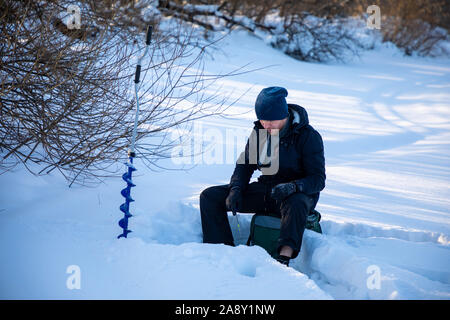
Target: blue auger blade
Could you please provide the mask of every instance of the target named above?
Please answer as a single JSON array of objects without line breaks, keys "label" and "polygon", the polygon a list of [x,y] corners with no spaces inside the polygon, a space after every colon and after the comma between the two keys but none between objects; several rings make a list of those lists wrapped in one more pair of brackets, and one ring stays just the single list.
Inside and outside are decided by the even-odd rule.
[{"label": "blue auger blade", "polygon": [[130,193],[130,191],[128,187],[121,190],[121,195],[125,198],[127,202],[134,202],[135,200],[131,198]]},{"label": "blue auger blade", "polygon": [[122,179],[128,184],[125,188],[121,190],[121,194],[125,199],[125,203],[120,205],[120,211],[124,212],[124,217],[118,222],[119,226],[123,229],[123,233],[118,236],[118,238],[125,237],[126,239],[129,232],[130,234],[131,230],[128,230],[128,218],[132,217],[129,211],[129,206],[130,202],[134,202],[134,199],[131,198],[131,188],[136,185],[132,182],[132,172],[137,170],[132,164],[133,160],[130,156],[130,162],[124,164],[128,167],[127,173],[126,171],[122,176]]},{"label": "blue auger blade", "polygon": [[123,237],[127,238],[128,233],[133,232],[130,230],[124,230],[124,232],[117,237],[119,239]]},{"label": "blue auger blade", "polygon": [[127,187],[121,190],[121,195],[125,198],[129,197],[130,191],[131,190]]},{"label": "blue auger blade", "polygon": [[128,213],[129,214],[125,214],[125,217],[119,220],[119,226],[123,229],[123,233],[122,234],[118,236],[118,238],[125,237],[126,239],[129,232],[130,234],[131,230],[128,230],[128,218],[132,216],[132,215]]},{"label": "blue auger blade", "polygon": [[129,207],[127,203],[124,203],[120,205],[120,211],[121,211],[125,214],[127,214],[129,210]]},{"label": "blue auger blade", "polygon": [[133,183],[131,179],[131,176],[127,173],[129,172],[125,173],[122,175],[122,179],[126,182],[127,182],[128,185],[132,187],[137,186],[134,184]]},{"label": "blue auger blade", "polygon": [[124,217],[129,217],[133,216],[129,213],[129,208],[128,203],[123,203],[120,207],[120,212],[121,210],[124,214]]},{"label": "blue auger blade", "polygon": [[132,215],[128,213],[123,217],[125,218],[120,219],[118,224],[120,224],[118,225],[124,229],[127,229],[128,227],[128,218],[132,217]]},{"label": "blue auger blade", "polygon": [[128,219],[126,218],[122,218],[123,219],[120,219],[118,224],[120,224],[118,225],[124,229],[127,229],[128,225]]}]

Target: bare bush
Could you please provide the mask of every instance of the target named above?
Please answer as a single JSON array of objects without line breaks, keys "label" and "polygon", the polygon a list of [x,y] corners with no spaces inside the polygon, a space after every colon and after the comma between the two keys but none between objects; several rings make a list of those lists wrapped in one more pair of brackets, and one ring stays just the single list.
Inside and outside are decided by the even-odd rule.
[{"label": "bare bush", "polygon": [[158,28],[159,16],[143,12],[148,9],[148,3],[139,5],[132,1],[77,1],[82,13],[82,27],[78,29],[67,29],[64,16],[70,2],[58,1],[2,1],[0,54],[2,58],[0,64],[0,168],[3,172],[22,164],[35,174],[46,174],[58,169],[71,183],[89,183],[116,172],[118,162],[126,160],[134,119],[135,102],[132,81],[136,58],[141,52],[136,42],[142,42],[142,30],[150,23],[154,25],[154,35],[148,60],[143,64],[141,114],[137,139],[136,155],[145,159],[148,165],[156,164],[157,160],[166,157],[172,144],[167,138],[167,130],[185,124],[194,119],[222,112],[224,104],[214,93],[206,94],[204,89],[220,76],[206,76],[201,63],[205,48],[193,37],[189,28],[176,23],[164,30]]},{"label": "bare bush", "polygon": [[440,0],[436,1],[424,1],[426,0],[410,1],[402,0],[400,1],[386,0],[382,2],[383,18],[382,22],[383,26],[381,30],[384,41],[389,41],[393,43],[408,55],[415,53],[424,56],[435,56],[449,54],[442,45],[444,41],[449,39],[448,35],[449,27],[448,22],[450,19],[449,5],[447,1]]},{"label": "bare bush", "polygon": [[365,17],[367,6],[375,4],[380,5],[382,16],[382,26],[380,34],[383,41],[393,43],[408,55],[414,53],[433,56],[447,53],[444,44],[448,37],[450,14],[450,3],[445,0],[430,1],[426,0],[411,1],[407,0],[380,0],[375,2],[368,0],[331,0],[327,1],[315,0],[301,1],[281,0],[196,0],[187,2],[182,0],[160,0],[160,9],[163,14],[179,18],[201,26],[209,30],[221,30],[238,26],[258,35],[268,34],[272,45],[299,60],[316,61],[342,60],[357,54],[361,48],[371,48],[372,44],[367,44],[353,33],[352,26],[347,26],[346,20],[350,17]]},{"label": "bare bush", "polygon": [[[287,54],[299,60],[316,61],[343,60],[350,55],[356,54],[363,45],[345,26],[340,18],[331,16],[332,9],[337,5],[338,1],[331,1],[334,5],[319,5],[315,2],[316,7],[302,2],[277,0],[273,1],[258,1],[254,0],[238,1],[213,0],[199,1],[193,1],[188,4],[181,0],[167,1],[159,1],[159,8],[164,15],[178,18],[201,26],[208,30],[229,30],[235,27],[240,27],[258,35],[262,34],[269,38],[271,45],[282,50]],[[319,10],[311,10],[319,6]]]}]

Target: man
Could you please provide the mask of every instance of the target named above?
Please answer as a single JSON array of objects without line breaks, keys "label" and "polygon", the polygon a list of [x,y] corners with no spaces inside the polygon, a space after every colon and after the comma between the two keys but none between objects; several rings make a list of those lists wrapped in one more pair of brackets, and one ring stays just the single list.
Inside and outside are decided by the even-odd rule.
[{"label": "man", "polygon": [[[320,192],[325,188],[325,164],[323,142],[321,136],[309,123],[307,112],[303,107],[293,104],[287,104],[286,99],[288,93],[286,89],[281,87],[270,87],[262,90],[256,99],[255,110],[258,121],[254,121],[254,128],[252,135],[263,140],[265,131],[270,150],[275,150],[274,154],[267,150],[270,159],[277,163],[276,173],[272,171],[267,174],[267,163],[259,161],[261,152],[259,143],[257,149],[252,147],[252,139],[249,138],[245,149],[237,163],[229,184],[209,187],[200,194],[200,206],[203,235],[203,242],[208,243],[222,243],[234,246],[234,242],[228,219],[227,211],[247,213],[271,213],[281,217],[281,226],[277,249],[279,262],[289,266],[289,260],[297,257],[301,247],[302,239],[305,228],[307,216],[315,207],[318,201]],[[256,169],[263,171],[257,182],[249,183],[252,175]],[[248,161],[255,158],[254,151],[256,149],[258,161]],[[278,141],[276,148],[272,146]]]}]

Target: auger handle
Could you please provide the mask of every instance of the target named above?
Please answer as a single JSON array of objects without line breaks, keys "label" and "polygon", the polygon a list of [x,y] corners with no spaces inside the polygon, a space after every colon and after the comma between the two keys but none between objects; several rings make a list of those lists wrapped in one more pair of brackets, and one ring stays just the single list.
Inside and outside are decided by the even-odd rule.
[{"label": "auger handle", "polygon": [[135,75],[135,79],[134,81],[137,85],[140,81],[140,78],[141,66],[139,63],[136,67]]},{"label": "auger handle", "polygon": [[137,85],[140,81],[141,65],[141,60],[145,55],[147,51],[151,41],[153,27],[150,24],[147,29],[146,38],[146,48],[144,53],[140,59],[138,61],[138,65],[137,63],[135,74],[135,79],[134,81]]},{"label": "auger handle", "polygon": [[152,34],[152,29],[153,29],[152,25],[149,25],[147,30],[146,39],[146,44],[147,46],[150,45]]}]

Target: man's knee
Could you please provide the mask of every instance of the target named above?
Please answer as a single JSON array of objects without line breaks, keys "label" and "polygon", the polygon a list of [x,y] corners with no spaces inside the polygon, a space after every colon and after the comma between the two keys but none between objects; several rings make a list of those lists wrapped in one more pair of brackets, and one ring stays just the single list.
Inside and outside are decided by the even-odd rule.
[{"label": "man's knee", "polygon": [[203,201],[209,198],[210,193],[212,192],[211,189],[215,187],[209,187],[205,189],[200,193],[200,201]]},{"label": "man's knee", "polygon": [[283,201],[282,206],[282,208],[292,211],[298,212],[298,213],[303,215],[306,217],[309,213],[309,211],[311,211],[313,204],[313,199],[307,195],[303,193],[298,192],[293,194]]},{"label": "man's knee", "polygon": [[225,186],[212,186],[205,189],[200,193],[200,201],[201,203],[205,201],[225,201],[226,197],[228,194],[228,188],[225,184]]}]

